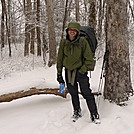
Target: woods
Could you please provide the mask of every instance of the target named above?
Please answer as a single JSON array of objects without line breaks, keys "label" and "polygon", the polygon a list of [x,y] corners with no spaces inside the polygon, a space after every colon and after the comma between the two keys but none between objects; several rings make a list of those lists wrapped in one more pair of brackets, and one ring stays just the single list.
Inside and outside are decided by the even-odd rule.
[{"label": "woods", "polygon": [[[112,102],[119,104],[129,99],[130,95],[133,94],[132,84],[131,80],[130,59],[129,49],[131,44],[130,41],[133,42],[133,36],[134,20],[134,0],[117,0],[119,1],[111,0],[1,0],[1,8],[0,12],[1,18],[0,34],[1,38],[0,42],[1,58],[5,52],[4,48],[8,46],[8,54],[9,58],[13,56],[12,48],[15,47],[17,51],[17,44],[22,44],[23,48],[23,57],[29,57],[30,55],[43,57],[43,61],[46,65],[50,67],[56,63],[57,50],[59,46],[60,39],[65,38],[65,30],[68,22],[73,21],[77,21],[81,23],[81,25],[85,25],[93,27],[95,29],[98,42],[98,47],[95,55],[97,60],[102,59],[106,50],[109,54],[106,60],[105,73],[104,98]],[[131,45],[132,50],[134,49]]]}]

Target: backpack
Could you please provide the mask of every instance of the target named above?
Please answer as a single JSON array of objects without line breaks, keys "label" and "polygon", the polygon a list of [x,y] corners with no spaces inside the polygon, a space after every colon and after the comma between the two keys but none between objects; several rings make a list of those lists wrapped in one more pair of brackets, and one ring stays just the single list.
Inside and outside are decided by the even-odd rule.
[{"label": "backpack", "polygon": [[80,33],[80,37],[85,37],[89,44],[91,49],[92,53],[95,54],[95,51],[97,47],[97,41],[94,29],[88,26],[81,26]]}]

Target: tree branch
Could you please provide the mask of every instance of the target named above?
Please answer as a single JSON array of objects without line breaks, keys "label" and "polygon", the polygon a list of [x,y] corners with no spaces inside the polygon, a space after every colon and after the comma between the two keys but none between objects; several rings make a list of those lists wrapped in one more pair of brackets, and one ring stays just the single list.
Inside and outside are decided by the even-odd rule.
[{"label": "tree branch", "polygon": [[131,11],[131,14],[134,22],[134,13],[133,9],[129,0],[128,1],[129,7]]}]

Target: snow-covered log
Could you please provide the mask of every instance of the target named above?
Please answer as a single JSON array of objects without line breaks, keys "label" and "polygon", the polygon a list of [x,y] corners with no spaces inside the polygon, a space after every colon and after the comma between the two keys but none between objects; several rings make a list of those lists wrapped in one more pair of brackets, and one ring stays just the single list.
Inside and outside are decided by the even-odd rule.
[{"label": "snow-covered log", "polygon": [[[50,88],[38,89],[34,87],[33,88],[29,88],[31,89],[26,91],[24,90],[12,93],[6,94],[1,95],[0,98],[0,102],[10,102],[10,101],[25,97],[32,96],[33,95],[48,94],[52,94],[60,96],[64,98],[66,98],[68,91],[67,93],[67,89],[65,90],[65,94],[60,94],[59,92],[59,88],[53,88],[55,89]],[[94,95],[101,95],[101,93],[97,92],[93,92]]]},{"label": "snow-covered log", "polygon": [[66,98],[67,92],[64,93],[66,94],[61,94],[59,93],[59,89],[57,88],[52,89],[48,88],[43,89],[31,88],[30,90],[24,91],[24,90],[12,93],[6,94],[0,96],[0,102],[9,102],[13,100],[21,98],[30,96],[34,95],[47,94],[52,94],[60,96],[64,98]]}]

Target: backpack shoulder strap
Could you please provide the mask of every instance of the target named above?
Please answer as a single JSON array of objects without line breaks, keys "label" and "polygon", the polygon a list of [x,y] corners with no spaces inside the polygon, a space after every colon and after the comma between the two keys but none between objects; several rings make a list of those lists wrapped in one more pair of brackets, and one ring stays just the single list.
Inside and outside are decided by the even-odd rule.
[{"label": "backpack shoulder strap", "polygon": [[82,43],[85,38],[86,37],[80,37],[79,42],[81,45]]}]

